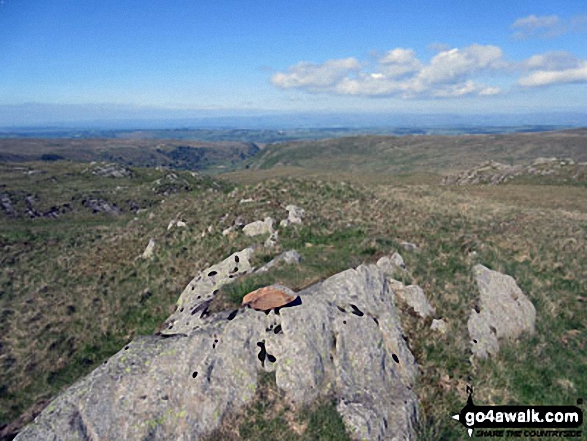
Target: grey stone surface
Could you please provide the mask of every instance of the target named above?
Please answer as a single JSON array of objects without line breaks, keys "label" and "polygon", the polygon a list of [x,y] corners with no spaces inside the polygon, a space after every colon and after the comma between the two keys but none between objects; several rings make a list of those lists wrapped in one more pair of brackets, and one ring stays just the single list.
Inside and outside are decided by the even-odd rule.
[{"label": "grey stone surface", "polygon": [[408,251],[414,251],[418,250],[418,246],[416,244],[408,242],[402,242],[401,244],[402,248],[403,248]]},{"label": "grey stone surface", "polygon": [[164,335],[187,334],[207,322],[208,307],[215,295],[222,286],[243,275],[250,273],[253,269],[250,263],[250,259],[254,253],[254,248],[247,248],[229,256],[221,262],[206,269],[193,278],[178,298],[176,311],[165,321],[166,329],[160,332]]},{"label": "grey stone surface", "polygon": [[281,221],[280,226],[284,227],[293,224],[303,224],[303,218],[305,215],[305,210],[295,205],[289,205],[284,208],[288,211],[288,218]]},{"label": "grey stone surface", "polygon": [[395,274],[406,270],[406,266],[402,256],[396,252],[390,256],[384,256],[379,259],[376,264],[385,274],[391,277]]},{"label": "grey stone surface", "polygon": [[277,246],[278,242],[278,237],[279,233],[276,229],[267,239],[264,243],[264,247],[267,248],[273,248]]},{"label": "grey stone surface", "polygon": [[517,285],[512,277],[489,269],[482,265],[474,265],[473,270],[480,294],[480,298],[478,310],[472,309],[468,324],[468,328],[471,340],[473,354],[480,358],[485,358],[489,355],[497,353],[499,349],[499,340],[505,338],[516,339],[523,333],[533,333],[535,328],[536,311],[533,305]]},{"label": "grey stone surface", "polygon": [[250,236],[255,236],[265,234],[272,234],[274,230],[273,227],[274,221],[271,217],[267,217],[262,221],[256,221],[248,224],[244,226],[243,231],[245,235]]},{"label": "grey stone surface", "polygon": [[153,256],[155,244],[156,244],[155,239],[151,238],[149,241],[149,242],[142,255],[142,258],[149,259],[147,258],[152,258]]},{"label": "grey stone surface", "polygon": [[290,250],[281,254],[266,264],[255,271],[257,273],[267,272],[269,270],[279,263],[282,262],[289,264],[297,264],[301,262],[301,257],[296,250]]},{"label": "grey stone surface", "polygon": [[[237,410],[253,398],[257,385],[257,372],[262,369],[275,371],[277,384],[293,403],[309,403],[323,393],[334,392],[338,399],[337,408],[355,439],[386,440],[414,440],[417,417],[417,398],[412,389],[417,373],[417,366],[403,338],[392,296],[384,274],[374,265],[362,266],[335,275],[323,282],[300,292],[297,306],[280,308],[279,315],[272,311],[268,314],[250,309],[239,309],[231,314],[219,313],[202,318],[200,325],[192,328],[184,327],[184,333],[145,337],[135,340],[101,366],[62,393],[28,426],[17,437],[17,441],[54,440],[196,440],[216,428],[227,413]],[[225,276],[214,278],[218,275],[201,274],[188,285],[178,303],[190,317],[194,295],[206,286],[208,291],[218,286]],[[244,250],[230,257],[216,267],[216,271],[228,268],[227,264],[237,254],[244,259],[252,251]]]},{"label": "grey stone surface", "polygon": [[420,317],[425,318],[435,315],[435,310],[430,304],[427,299],[422,288],[416,285],[410,285],[399,289],[395,290],[396,295],[416,312]]},{"label": "grey stone surface", "polygon": [[447,326],[446,322],[442,319],[433,319],[430,329],[438,332],[441,334],[445,334],[447,330]]},{"label": "grey stone surface", "polygon": [[91,210],[95,213],[105,213],[115,215],[119,215],[123,212],[114,204],[112,204],[104,200],[92,198],[93,199],[86,199],[82,200],[82,205]]}]

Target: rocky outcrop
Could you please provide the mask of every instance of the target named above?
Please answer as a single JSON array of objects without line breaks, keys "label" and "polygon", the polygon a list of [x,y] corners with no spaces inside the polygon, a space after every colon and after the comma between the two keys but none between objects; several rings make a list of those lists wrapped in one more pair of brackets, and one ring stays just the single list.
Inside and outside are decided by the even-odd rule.
[{"label": "rocky outcrop", "polygon": [[265,234],[272,234],[274,230],[273,227],[274,221],[271,217],[267,217],[262,221],[256,221],[248,224],[243,227],[243,233],[248,236],[255,236]]},{"label": "rocky outcrop", "polygon": [[133,174],[131,170],[126,167],[119,164],[111,163],[102,163],[100,164],[92,164],[88,170],[94,175],[111,178],[130,178]]},{"label": "rocky outcrop", "polygon": [[299,264],[301,261],[301,257],[296,250],[290,250],[281,254],[266,264],[255,271],[257,273],[267,272],[276,265],[282,262],[289,264]]},{"label": "rocky outcrop", "polygon": [[260,370],[275,371],[277,385],[294,405],[309,403],[325,393],[333,393],[338,399],[337,408],[354,439],[390,440],[413,440],[417,418],[417,399],[412,390],[418,368],[403,338],[396,309],[385,275],[374,265],[362,265],[335,275],[321,283],[299,292],[296,304],[266,312],[244,309],[207,315],[205,303],[232,276],[250,271],[249,258],[253,251],[247,249],[230,256],[221,263],[202,272],[188,285],[180,297],[177,311],[168,322],[170,326],[161,335],[138,338],[90,374],[59,395],[16,439],[20,441],[86,439],[149,440],[167,439],[196,440],[216,428],[224,416],[239,409],[253,399],[257,386],[257,375]]},{"label": "rocky outcrop", "polygon": [[573,160],[568,158],[538,158],[530,164],[524,165],[508,165],[493,161],[489,161],[484,163],[478,167],[453,175],[443,178],[442,183],[445,185],[450,184],[463,185],[486,184],[495,185],[504,183],[518,177],[527,176],[538,176],[542,177],[549,176],[553,178],[569,181],[585,182],[587,175],[587,163],[577,163]]},{"label": "rocky outcrop", "polygon": [[93,213],[104,213],[114,215],[119,215],[123,212],[115,205],[117,204],[112,204],[104,200],[96,198],[89,199],[82,199],[82,205],[87,208],[93,211]]},{"label": "rocky outcrop", "polygon": [[512,277],[491,270],[482,265],[474,265],[473,270],[480,294],[479,305],[472,310],[468,323],[468,328],[471,340],[473,354],[480,358],[485,358],[489,355],[497,353],[499,349],[499,340],[504,338],[513,339],[517,338],[523,333],[533,333],[536,315],[534,306],[517,285]]}]

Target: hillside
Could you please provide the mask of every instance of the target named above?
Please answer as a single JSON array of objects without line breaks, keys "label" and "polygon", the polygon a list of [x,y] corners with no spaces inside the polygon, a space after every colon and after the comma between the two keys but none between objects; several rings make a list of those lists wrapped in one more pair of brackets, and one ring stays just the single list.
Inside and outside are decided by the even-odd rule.
[{"label": "hillside", "polygon": [[81,139],[59,138],[0,138],[0,162],[31,161],[46,161],[69,160],[77,162],[104,161],[114,162],[126,166],[149,167],[163,166],[178,169],[200,170],[218,168],[228,168],[255,154],[259,149],[256,144],[248,142],[232,142],[228,141],[208,142],[190,140],[85,138]]},{"label": "hillside", "polygon": [[469,169],[490,160],[512,165],[528,162],[540,157],[556,157],[571,158],[578,162],[587,162],[587,129],[537,133],[522,133],[498,135],[420,136],[357,136],[324,140],[291,142],[268,145],[264,150],[247,162],[249,168],[264,170],[282,167],[299,168],[305,171],[313,170],[361,173],[378,175],[416,173],[437,173],[442,174]]},{"label": "hillside", "polygon": [[[185,172],[57,161],[3,165],[0,171],[0,190],[4,204],[0,214],[0,243],[1,247],[0,298],[0,430],[8,437],[41,411],[62,390],[107,361],[132,372],[136,354],[123,348],[136,338],[169,328],[169,314],[194,315],[177,307],[177,300],[203,270],[245,248],[266,241],[242,233],[236,226],[272,217],[279,233],[274,247],[261,247],[250,262],[257,269],[286,250],[297,250],[302,260],[293,270],[280,264],[264,273],[247,275],[222,287],[199,320],[227,323],[225,316],[239,305],[244,295],[262,286],[281,284],[298,293],[342,272],[400,251],[408,269],[399,276],[401,283],[419,286],[440,318],[446,322],[447,332],[439,334],[431,328],[431,317],[423,319],[409,307],[400,303],[401,323],[406,343],[418,367],[419,378],[415,387],[420,415],[418,430],[420,439],[468,439],[465,430],[446,416],[461,409],[466,400],[466,385],[473,386],[477,403],[573,404],[587,386],[582,375],[586,320],[581,282],[587,278],[587,266],[576,256],[587,254],[586,219],[587,195],[583,187],[562,185],[446,186],[411,185],[371,187],[340,182],[286,178],[236,186]],[[244,410],[229,415],[210,439],[340,439],[345,430],[336,409],[341,396],[326,396],[313,407],[291,407],[274,374],[260,373],[253,400]],[[477,288],[470,269],[477,263],[512,276],[536,309],[536,333],[503,343],[499,353],[486,360],[472,360],[467,319],[478,303]],[[302,225],[278,226],[292,203],[306,210]],[[150,422],[154,430],[165,424],[166,411]],[[106,205],[119,209],[115,213],[93,209]],[[152,256],[143,252],[153,238]],[[181,339],[168,337],[169,344],[183,344]],[[204,340],[213,350],[213,335]],[[88,200],[101,200],[99,204],[88,205]],[[348,316],[359,318],[356,310]]]}]

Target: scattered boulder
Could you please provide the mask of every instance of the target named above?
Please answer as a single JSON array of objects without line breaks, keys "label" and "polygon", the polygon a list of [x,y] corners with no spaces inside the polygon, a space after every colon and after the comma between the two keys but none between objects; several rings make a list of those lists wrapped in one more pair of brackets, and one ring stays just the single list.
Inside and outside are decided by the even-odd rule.
[{"label": "scattered boulder", "polygon": [[398,272],[404,272],[407,268],[404,261],[402,257],[399,253],[395,252],[392,256],[385,256],[381,258],[377,261],[377,266],[387,275],[391,277]]},{"label": "scattered boulder", "polygon": [[499,340],[504,338],[516,339],[523,333],[533,333],[535,328],[536,311],[533,305],[520,289],[512,277],[489,269],[479,264],[472,267],[480,294],[479,306],[472,310],[468,323],[468,328],[471,340],[473,354],[480,358],[485,358],[489,355],[497,353],[499,349]]},{"label": "scattered boulder", "polygon": [[397,296],[417,313],[420,317],[425,318],[435,315],[435,310],[429,303],[421,287],[414,285],[410,285],[394,291]]},{"label": "scattered boulder", "polygon": [[267,239],[264,243],[264,247],[267,248],[273,248],[277,246],[278,240],[278,232],[276,229]]},{"label": "scattered boulder", "polygon": [[408,242],[401,242],[401,244],[399,245],[403,246],[401,247],[408,251],[414,251],[418,250],[418,245]]},{"label": "scattered boulder", "polygon": [[175,227],[182,228],[187,226],[187,223],[183,221],[175,219],[169,222],[167,229],[169,231],[171,228]]},{"label": "scattered boulder", "polygon": [[245,235],[250,236],[255,236],[265,234],[272,234],[274,230],[273,229],[274,220],[270,217],[266,217],[264,221],[256,221],[248,224],[244,226],[243,231]]},{"label": "scattered boulder", "polygon": [[446,322],[442,319],[433,319],[432,322],[430,329],[438,332],[441,334],[445,334],[447,330],[447,326]]},{"label": "scattered boulder", "polygon": [[[241,408],[254,398],[259,370],[275,371],[277,385],[294,404],[309,404],[324,393],[338,397],[337,409],[354,438],[415,440],[418,415],[418,400],[412,389],[417,375],[417,366],[403,338],[399,320],[385,276],[377,267],[361,265],[356,269],[347,270],[300,292],[297,305],[266,313],[247,309],[209,315],[182,327],[180,332],[137,338],[102,365],[63,392],[29,425],[15,439],[31,441],[53,439],[199,439],[217,428],[224,416]],[[191,281],[177,303],[183,318],[200,317],[196,295],[209,294],[227,280],[227,270],[236,263],[244,262],[252,251],[245,250],[232,256]]]},{"label": "scattered boulder", "polygon": [[255,271],[255,273],[260,273],[269,271],[272,268],[279,263],[282,262],[289,264],[299,264],[301,261],[301,257],[299,253],[295,250],[290,250],[281,254],[266,264]]},{"label": "scattered boulder", "polygon": [[0,195],[0,205],[1,205],[4,212],[9,216],[15,216],[16,212],[12,204],[12,202],[9,195],[7,194],[4,194]]},{"label": "scattered boulder", "polygon": [[153,256],[155,244],[155,239],[151,238],[147,246],[142,255],[142,258],[147,259],[152,258]]},{"label": "scattered boulder", "polygon": [[288,212],[288,218],[281,221],[280,226],[284,227],[290,224],[302,224],[302,219],[305,215],[305,210],[295,205],[289,205],[285,207]]}]

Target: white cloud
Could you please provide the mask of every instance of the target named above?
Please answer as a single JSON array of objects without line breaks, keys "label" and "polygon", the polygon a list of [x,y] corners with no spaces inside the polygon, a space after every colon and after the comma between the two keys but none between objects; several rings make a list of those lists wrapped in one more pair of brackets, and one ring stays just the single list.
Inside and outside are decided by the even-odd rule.
[{"label": "white cloud", "polygon": [[523,39],[535,37],[544,38],[551,38],[562,34],[566,32],[566,27],[557,15],[541,16],[531,15],[530,16],[517,19],[511,26],[512,29],[516,31],[513,36],[518,39]]},{"label": "white cloud", "polygon": [[587,32],[587,14],[573,16],[569,19],[561,19],[558,15],[541,16],[531,15],[527,17],[519,18],[509,27],[515,31],[513,35],[514,39],[544,38],[551,38],[559,36],[569,32],[580,33]]},{"label": "white cloud", "polygon": [[457,48],[441,52],[432,58],[429,65],[425,66],[420,72],[417,80],[430,84],[461,81],[466,77],[481,70],[496,68],[503,64],[502,52],[499,47],[488,45],[489,46],[473,45],[460,50]]},{"label": "white cloud", "polygon": [[520,64],[520,67],[524,69],[534,70],[538,69],[549,70],[557,70],[574,68],[579,65],[579,60],[571,53],[564,51],[553,51],[532,56]]},{"label": "white cloud", "polygon": [[391,78],[397,78],[417,71],[421,69],[421,62],[416,57],[416,53],[411,49],[398,48],[389,51],[378,60],[379,66],[381,73],[377,74]]},{"label": "white cloud", "polygon": [[470,78],[476,74],[504,66],[502,50],[495,46],[472,45],[462,49],[450,49],[442,51],[432,58],[428,64],[423,64],[412,49],[396,48],[387,52],[375,60],[375,64],[370,69],[353,58],[338,60],[329,60],[322,64],[300,63],[291,67],[286,72],[274,74],[271,80],[273,84],[284,89],[297,88],[312,92],[323,92],[341,95],[372,96],[396,96],[404,98],[428,97],[445,98],[473,95],[487,96],[497,94],[501,91],[498,87],[481,84]]},{"label": "white cloud", "polygon": [[286,89],[293,88],[317,89],[324,90],[334,86],[352,72],[359,70],[361,66],[357,60],[351,57],[351,58],[329,60],[322,64],[318,64],[301,62],[291,67],[284,73],[278,72],[271,77],[271,81],[275,86]]},{"label": "white cloud", "polygon": [[525,87],[532,87],[545,86],[564,83],[587,83],[587,61],[581,61],[576,67],[554,70],[539,70],[531,73],[519,79],[518,84]]}]

